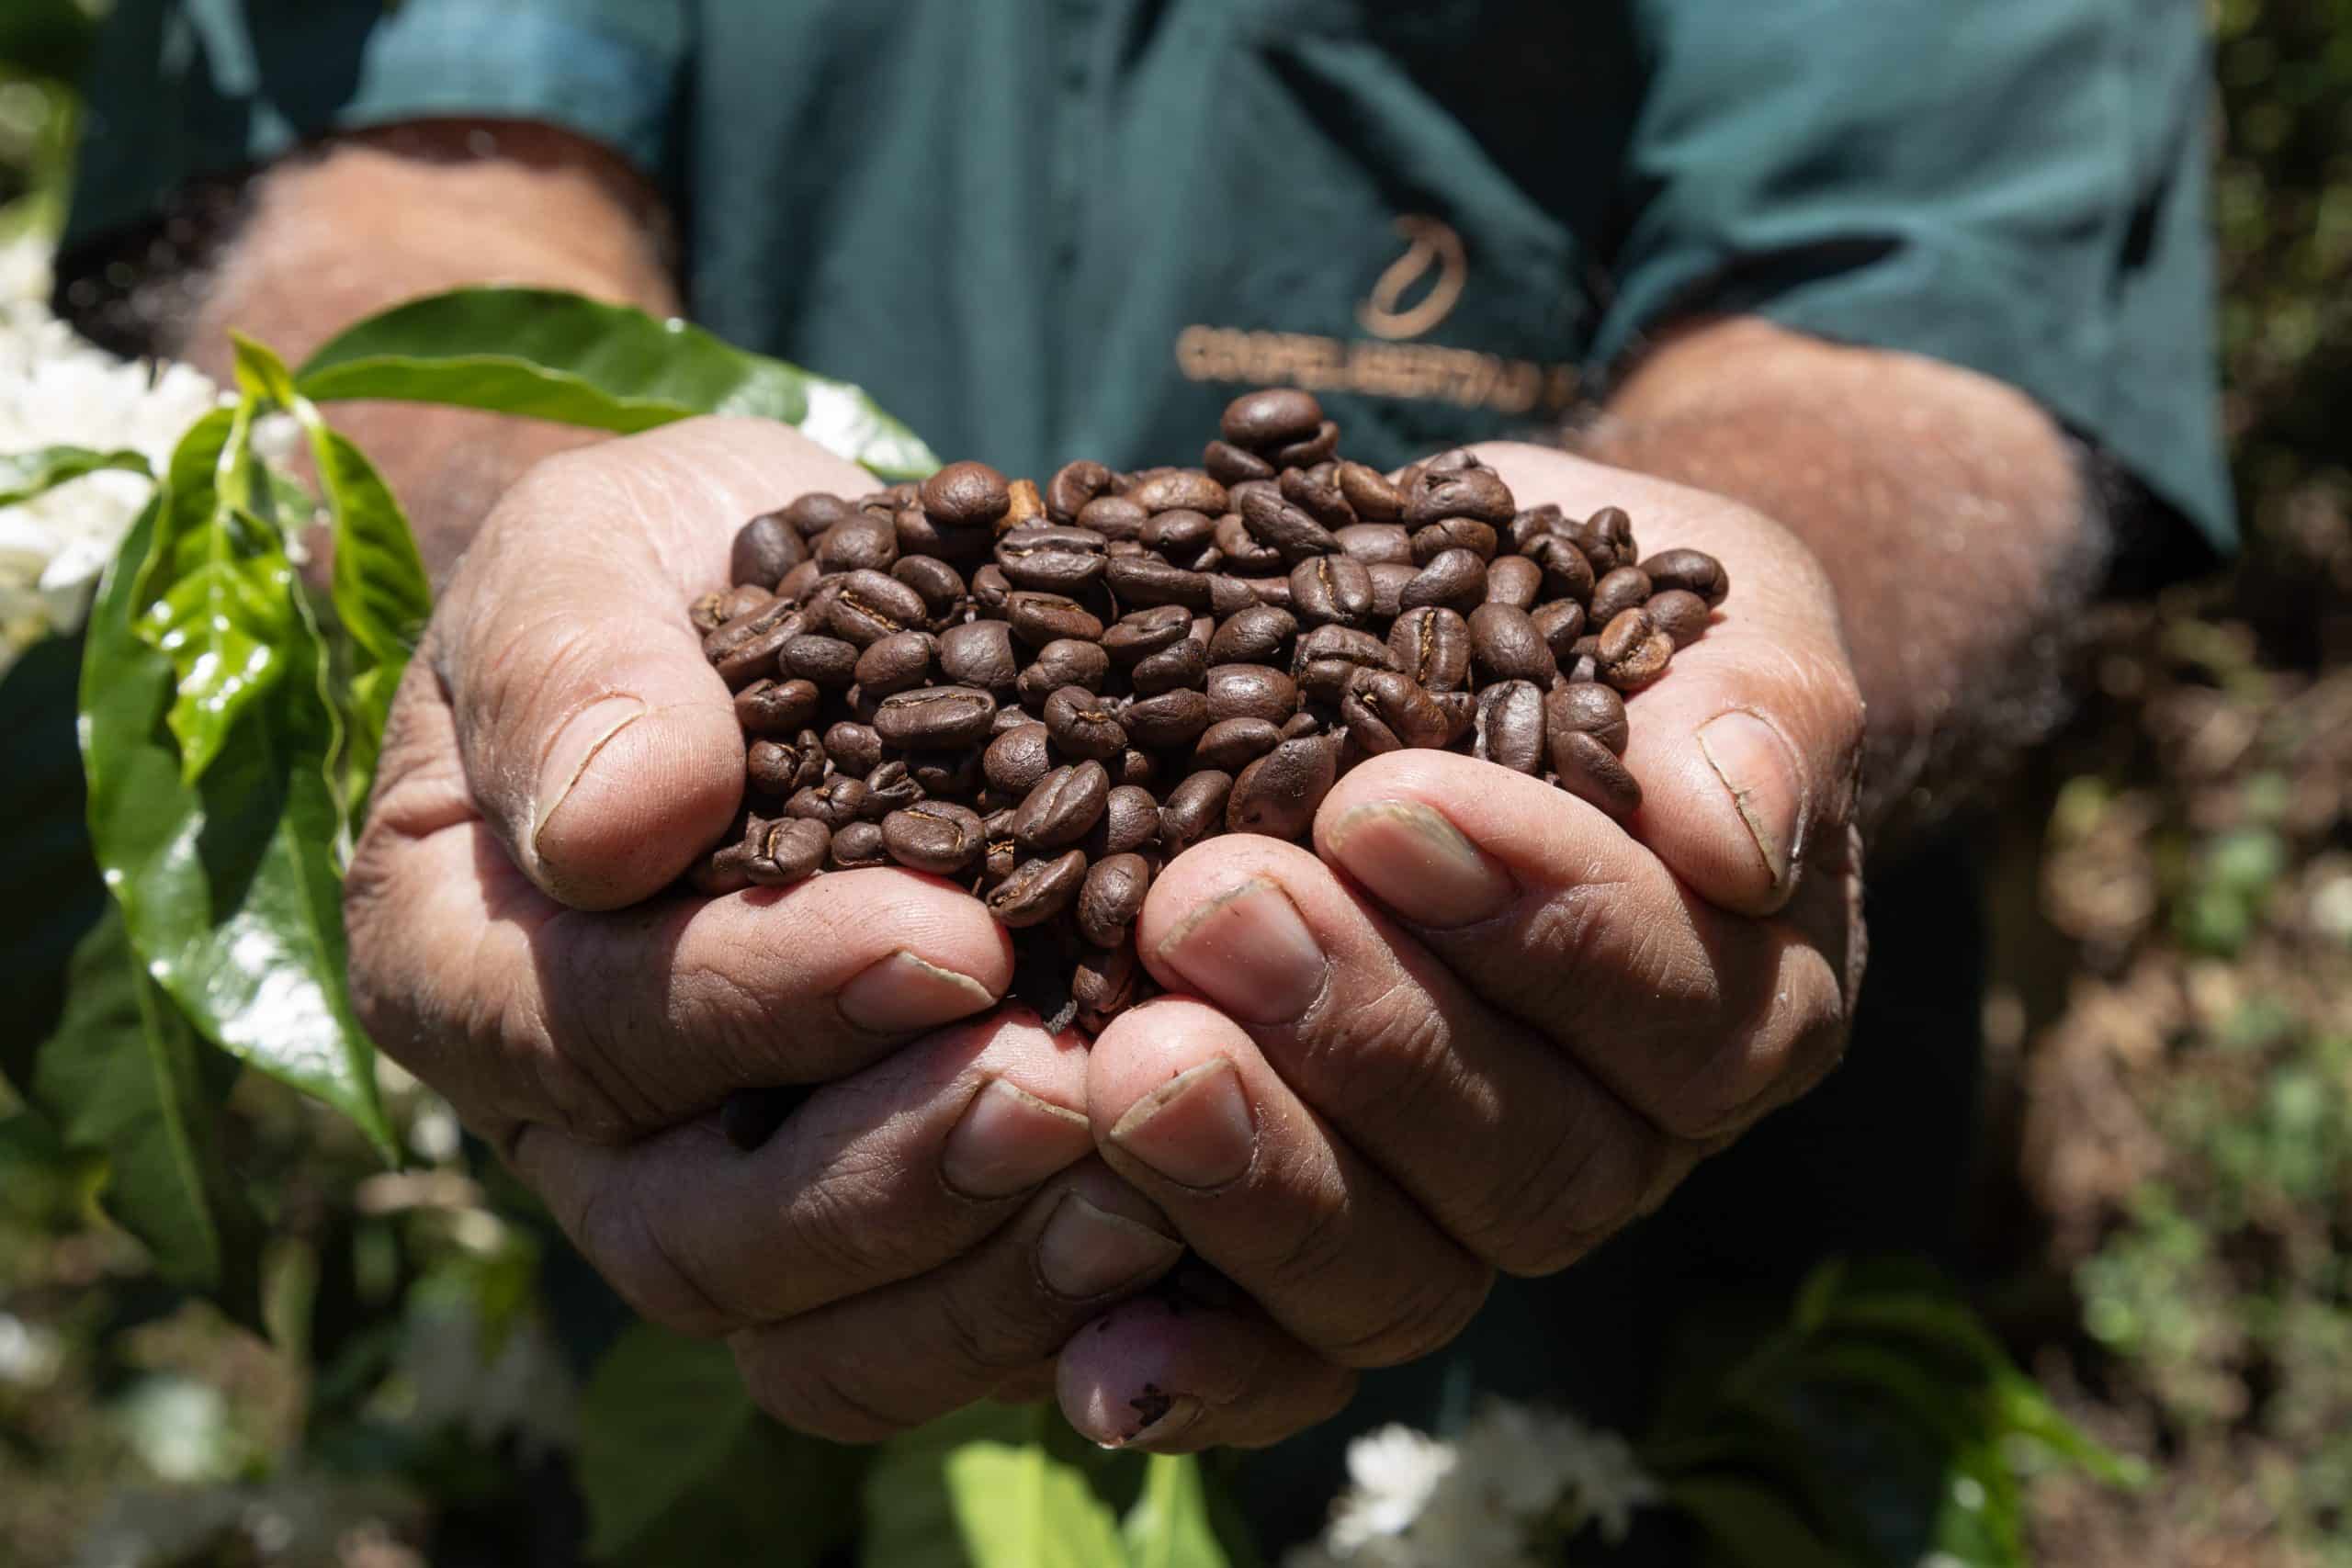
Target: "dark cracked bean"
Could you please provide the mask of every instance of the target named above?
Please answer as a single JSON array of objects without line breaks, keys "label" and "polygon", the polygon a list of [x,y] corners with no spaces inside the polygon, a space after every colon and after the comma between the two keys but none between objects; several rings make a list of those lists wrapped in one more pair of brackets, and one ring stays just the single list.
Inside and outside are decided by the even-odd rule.
[{"label": "dark cracked bean", "polygon": [[1078,929],[1088,942],[1101,947],[1114,947],[1125,937],[1145,902],[1151,878],[1150,867],[1142,856],[1132,853],[1116,853],[1095,862],[1088,871],[1076,901]]},{"label": "dark cracked bean", "polygon": [[1036,925],[1063,913],[1074,901],[1083,883],[1087,868],[1087,858],[1081,850],[1071,850],[1057,857],[1030,859],[1020,863],[988,894],[986,902],[991,915],[1006,927],[1016,930]]},{"label": "dark cracked bean", "polygon": [[1060,850],[1078,843],[1102,819],[1112,788],[1108,773],[1100,761],[1090,760],[1051,770],[1031,788],[1014,811],[1012,827],[1016,841],[1027,851]]},{"label": "dark cracked bean", "polygon": [[1055,745],[1070,756],[1102,761],[1116,757],[1126,748],[1128,737],[1113,703],[1082,687],[1067,685],[1052,694],[1044,705],[1043,720]]},{"label": "dark cracked bean", "polygon": [[988,692],[973,687],[946,686],[900,693],[884,699],[876,712],[872,726],[886,742],[896,746],[930,748],[977,745],[989,734],[997,704]]},{"label": "dark cracked bean", "polygon": [[951,877],[973,865],[986,852],[986,834],[981,818],[967,807],[949,802],[927,800],[884,817],[881,826],[885,844],[892,859],[910,869]]},{"label": "dark cracked bean", "polygon": [[1337,778],[1337,749],[1324,737],[1289,740],[1248,766],[1234,781],[1226,806],[1225,819],[1227,831],[1256,833],[1284,839],[1295,839],[1307,831],[1317,809]]}]

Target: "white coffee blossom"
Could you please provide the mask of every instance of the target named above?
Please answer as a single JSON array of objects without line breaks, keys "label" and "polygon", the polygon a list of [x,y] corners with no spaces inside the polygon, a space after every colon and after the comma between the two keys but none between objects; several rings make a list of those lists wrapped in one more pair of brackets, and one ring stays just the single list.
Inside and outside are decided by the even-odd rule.
[{"label": "white coffee blossom", "polygon": [[[181,364],[158,367],[117,359],[79,338],[47,310],[48,250],[40,241],[23,238],[0,245],[0,454],[14,455],[59,445],[138,451],[159,469],[189,425],[220,401],[220,389],[203,375]],[[152,483],[133,473],[107,472],[86,476],[19,505],[0,507],[0,671],[32,639],[79,626],[96,579],[152,492]]]},{"label": "white coffee blossom", "polygon": [[1556,1561],[1559,1545],[1592,1525],[1609,1544],[1623,1540],[1636,1509],[1660,1501],[1660,1488],[1641,1468],[1625,1438],[1569,1416],[1498,1400],[1487,1403],[1449,1442],[1402,1426],[1387,1426],[1353,1440],[1348,1452],[1349,1488],[1334,1505],[1331,1523],[1319,1541],[1288,1553],[1283,1568],[1529,1568]]}]

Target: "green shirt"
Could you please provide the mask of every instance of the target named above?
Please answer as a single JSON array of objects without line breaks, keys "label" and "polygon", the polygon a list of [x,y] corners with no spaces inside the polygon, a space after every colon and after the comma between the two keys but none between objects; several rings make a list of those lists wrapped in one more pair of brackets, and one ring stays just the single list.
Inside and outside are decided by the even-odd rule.
[{"label": "green shirt", "polygon": [[665,189],[681,223],[691,314],[725,336],[864,384],[940,451],[1037,473],[1080,455],[1128,464],[1184,457],[1238,388],[1296,381],[1321,393],[1357,456],[1385,462],[1536,423],[1597,387],[1649,331],[1688,310],[1747,310],[1821,335],[1911,350],[1973,367],[2025,389],[2221,545],[2232,525],[2213,400],[2199,9],[2185,0],[119,0],[98,65],[69,246],[139,222],[190,176],[245,167],[322,130],[447,114],[524,118],[566,125],[625,152]]}]

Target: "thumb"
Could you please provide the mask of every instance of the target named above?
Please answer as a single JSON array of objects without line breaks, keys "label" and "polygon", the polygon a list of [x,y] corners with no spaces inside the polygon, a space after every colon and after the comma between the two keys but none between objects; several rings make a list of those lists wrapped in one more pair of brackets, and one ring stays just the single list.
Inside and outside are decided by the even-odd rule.
[{"label": "thumb", "polygon": [[872,478],[786,428],[756,421],[695,420],[550,458],[532,469],[503,497],[461,566],[427,643],[449,697],[464,770],[475,802],[521,869],[548,895],[574,908],[608,908],[637,901],[673,881],[727,829],[744,790],[744,744],[727,684],[707,660],[685,611],[694,594],[726,583],[730,539],[744,520],[809,490],[862,494]]}]

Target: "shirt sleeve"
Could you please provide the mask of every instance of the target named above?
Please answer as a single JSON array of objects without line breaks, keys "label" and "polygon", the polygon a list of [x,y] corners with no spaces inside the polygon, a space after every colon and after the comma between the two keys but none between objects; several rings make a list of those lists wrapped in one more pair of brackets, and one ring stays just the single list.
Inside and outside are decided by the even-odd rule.
[{"label": "shirt sleeve", "polygon": [[2189,0],[1783,0],[1725,8],[1713,0],[1639,0],[1647,84],[1625,162],[1625,228],[1594,354],[1603,367],[1620,362],[1648,331],[1682,313],[1740,310],[1827,338],[1919,353],[1991,375],[2030,393],[2222,549],[2234,542],[2234,525],[2218,423],[2205,117],[2209,90],[2199,8]]},{"label": "shirt sleeve", "polygon": [[658,181],[672,168],[673,109],[690,29],[682,0],[117,0],[87,79],[82,149],[63,249],[154,219],[171,196],[198,181],[257,166],[318,133],[428,118],[465,116],[536,120],[569,130],[610,147]]}]

